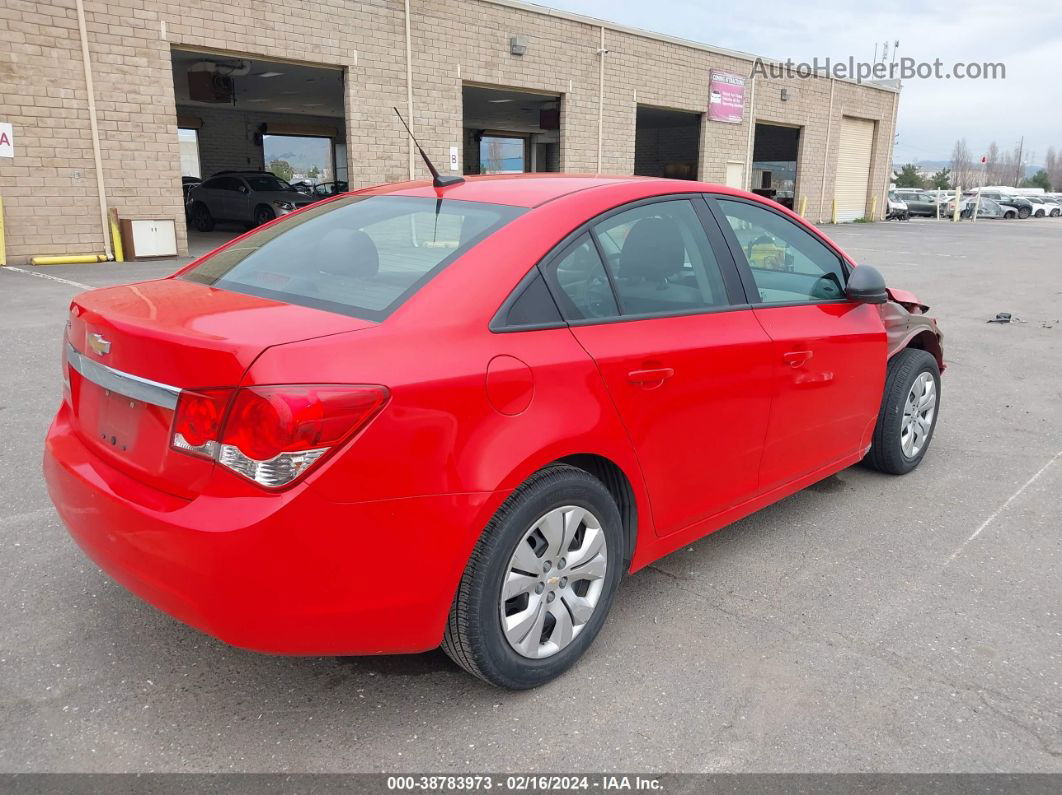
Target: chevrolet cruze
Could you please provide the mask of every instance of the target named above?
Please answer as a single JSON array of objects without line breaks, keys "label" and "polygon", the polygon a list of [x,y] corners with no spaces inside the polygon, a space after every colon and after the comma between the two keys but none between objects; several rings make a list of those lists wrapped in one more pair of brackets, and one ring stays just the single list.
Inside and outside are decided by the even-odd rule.
[{"label": "chevrolet cruze", "polygon": [[51,497],[77,543],[111,576],[147,601],[194,627],[240,647],[285,654],[386,654],[443,648],[460,666],[496,685],[522,689],[544,683],[573,665],[601,630],[623,575],[860,460],[886,473],[906,474],[926,456],[940,409],[941,333],[915,295],[887,287],[879,272],[856,263],[802,218],[770,201],[718,185],[659,179],[529,175],[475,178],[457,184],[405,183],[338,196],[277,220],[207,255],[169,278],[90,291],[72,301],[63,346],[64,397],[46,442],[45,469]]}]

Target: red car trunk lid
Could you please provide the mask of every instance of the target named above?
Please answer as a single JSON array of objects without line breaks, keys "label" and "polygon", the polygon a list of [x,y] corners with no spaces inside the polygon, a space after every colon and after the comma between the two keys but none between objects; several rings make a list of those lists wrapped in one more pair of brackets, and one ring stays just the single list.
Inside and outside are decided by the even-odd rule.
[{"label": "red car trunk lid", "polygon": [[[253,360],[267,347],[366,328],[372,322],[300,306],[217,289],[182,280],[168,279],[91,291],[74,299],[66,338],[78,367],[68,367],[71,407],[77,432],[101,457],[128,474],[169,493],[189,498],[200,492],[213,466],[210,461],[170,449],[173,409],[164,405],[167,392],[158,385],[182,389],[236,387]],[[150,385],[144,395],[114,379],[112,371],[154,383],[155,400]]]}]

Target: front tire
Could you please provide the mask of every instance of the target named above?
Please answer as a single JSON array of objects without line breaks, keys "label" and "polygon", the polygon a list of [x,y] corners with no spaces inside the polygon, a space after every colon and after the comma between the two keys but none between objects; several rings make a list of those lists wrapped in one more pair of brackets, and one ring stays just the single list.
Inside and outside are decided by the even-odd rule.
[{"label": "front tire", "polygon": [[484,531],[471,556],[452,606],[442,648],[458,665],[491,684],[512,689],[527,689],[549,682],[570,668],[590,646],[605,621],[621,577],[624,558],[624,535],[617,505],[601,481],[581,469],[557,464],[535,474],[506,500]]},{"label": "front tire", "polygon": [[1031,209],[1022,207],[1018,211],[1018,217],[1021,219],[1025,219],[1029,218],[1031,214]]},{"label": "front tire", "polygon": [[254,210],[253,221],[254,221],[253,226],[256,227],[261,226],[275,219],[277,214],[269,207],[265,205],[260,205]]},{"label": "front tire", "polygon": [[924,350],[908,348],[896,354],[889,362],[883,398],[869,453],[864,460],[870,467],[889,474],[905,474],[916,468],[924,457],[930,445],[939,413],[940,383],[939,367],[933,355]]}]

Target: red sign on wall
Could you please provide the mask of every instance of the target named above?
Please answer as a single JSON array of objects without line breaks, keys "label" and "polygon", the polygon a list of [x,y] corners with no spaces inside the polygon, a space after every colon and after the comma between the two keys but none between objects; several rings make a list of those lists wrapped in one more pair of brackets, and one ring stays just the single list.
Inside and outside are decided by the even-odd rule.
[{"label": "red sign on wall", "polygon": [[745,77],[731,73],[712,70],[710,74],[710,94],[708,108],[708,116],[709,120],[731,123],[741,123],[743,119],[745,83]]}]

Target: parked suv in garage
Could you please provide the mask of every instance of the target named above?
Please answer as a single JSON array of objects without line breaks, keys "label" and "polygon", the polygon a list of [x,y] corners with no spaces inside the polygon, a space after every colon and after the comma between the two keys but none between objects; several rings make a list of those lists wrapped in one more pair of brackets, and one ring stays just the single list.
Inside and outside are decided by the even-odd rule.
[{"label": "parked suv in garage", "polygon": [[187,205],[188,215],[194,228],[202,232],[208,232],[212,230],[216,221],[230,221],[258,226],[312,203],[315,199],[297,191],[289,184],[270,172],[258,171],[230,171],[217,173],[188,192]]}]

